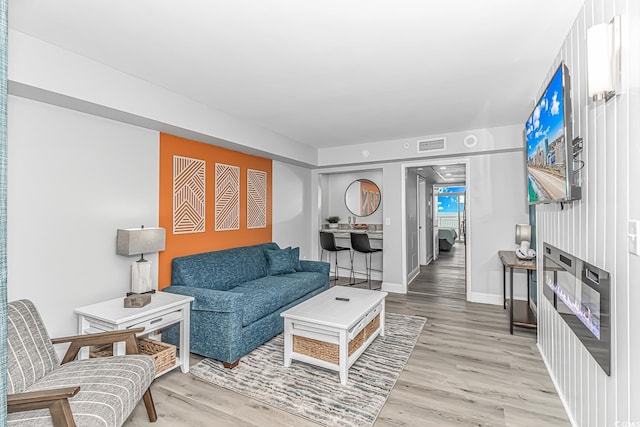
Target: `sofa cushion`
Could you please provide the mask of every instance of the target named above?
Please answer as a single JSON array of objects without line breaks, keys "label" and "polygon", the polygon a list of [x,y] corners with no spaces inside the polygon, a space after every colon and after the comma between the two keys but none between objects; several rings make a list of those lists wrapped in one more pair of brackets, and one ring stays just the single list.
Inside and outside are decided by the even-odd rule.
[{"label": "sofa cushion", "polygon": [[322,274],[323,273],[315,272],[302,271],[302,272],[291,273],[283,275],[277,277],[284,278],[294,278],[297,282],[297,286],[305,288],[309,291],[319,288],[326,284],[327,280],[327,276]]},{"label": "sofa cushion", "polygon": [[290,255],[294,264],[296,272],[297,271],[302,271],[302,267],[300,263],[300,250],[299,246],[294,248],[289,248],[290,250]]},{"label": "sofa cushion", "polygon": [[297,260],[293,260],[291,248],[285,248],[287,249],[271,250],[266,250],[264,251],[268,261],[268,265],[269,275],[277,275],[296,272]]},{"label": "sofa cushion", "polygon": [[235,288],[229,290],[228,292],[243,294],[242,322],[242,326],[246,326],[263,317],[300,298],[325,284],[322,279],[318,280],[313,280],[310,276],[321,276],[317,273],[292,273],[287,275],[273,276],[266,277],[242,284]]},{"label": "sofa cushion", "polygon": [[268,272],[268,266],[264,251],[269,250],[280,249],[276,243],[266,243],[258,245],[209,252],[174,258],[172,262],[172,285],[180,285],[212,289],[225,291],[236,286],[240,283],[267,276]]}]

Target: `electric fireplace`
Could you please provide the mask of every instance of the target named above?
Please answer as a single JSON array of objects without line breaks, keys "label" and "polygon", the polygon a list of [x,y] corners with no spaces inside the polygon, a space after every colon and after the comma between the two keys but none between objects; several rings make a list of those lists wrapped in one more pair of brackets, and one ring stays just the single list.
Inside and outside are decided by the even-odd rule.
[{"label": "electric fireplace", "polygon": [[609,273],[552,246],[545,243],[543,264],[544,280],[543,293],[606,373],[610,376],[611,343],[610,332],[610,286]]}]

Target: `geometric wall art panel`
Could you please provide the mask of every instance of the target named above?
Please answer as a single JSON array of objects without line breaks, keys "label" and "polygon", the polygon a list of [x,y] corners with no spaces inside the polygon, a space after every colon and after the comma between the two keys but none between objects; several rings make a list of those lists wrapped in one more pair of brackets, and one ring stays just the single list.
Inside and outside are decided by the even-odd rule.
[{"label": "geometric wall art panel", "polygon": [[267,222],[266,202],[267,192],[267,173],[263,171],[248,169],[247,172],[247,228],[251,229],[258,228],[266,228]]},{"label": "geometric wall art panel", "polygon": [[179,234],[205,232],[205,210],[206,202],[205,179],[206,173],[205,169],[206,165],[204,160],[195,159],[173,155],[173,234]]},{"label": "geometric wall art panel", "polygon": [[217,163],[215,165],[215,231],[239,230],[240,226],[240,197],[239,193],[240,187],[240,167]]}]

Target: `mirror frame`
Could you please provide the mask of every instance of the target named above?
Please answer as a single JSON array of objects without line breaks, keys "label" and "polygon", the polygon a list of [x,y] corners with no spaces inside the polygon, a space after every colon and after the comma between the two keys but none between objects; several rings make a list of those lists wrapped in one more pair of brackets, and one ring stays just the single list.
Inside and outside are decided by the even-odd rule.
[{"label": "mirror frame", "polygon": [[[381,202],[381,191],[378,185],[374,182],[368,179],[363,178],[361,179],[357,179],[350,183],[345,192],[344,200],[346,208],[349,212],[357,217],[366,217],[372,215],[379,209]],[[378,191],[368,191],[364,198],[366,198],[363,205],[363,191],[358,187],[359,210],[358,214],[351,209],[354,207],[349,205],[347,196],[350,189],[356,184],[367,183],[373,185]],[[361,214],[363,206],[367,206],[371,210],[365,214]],[[374,205],[370,205],[371,201]]]}]

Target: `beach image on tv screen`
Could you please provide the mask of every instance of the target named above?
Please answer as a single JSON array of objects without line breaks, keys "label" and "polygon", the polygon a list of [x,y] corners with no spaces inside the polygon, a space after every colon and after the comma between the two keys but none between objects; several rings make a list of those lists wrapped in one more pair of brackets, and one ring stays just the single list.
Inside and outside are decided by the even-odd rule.
[{"label": "beach image on tv screen", "polygon": [[567,196],[565,134],[562,66],[556,73],[536,107],[526,123],[527,167],[528,190],[530,203],[558,200],[565,200]]}]

